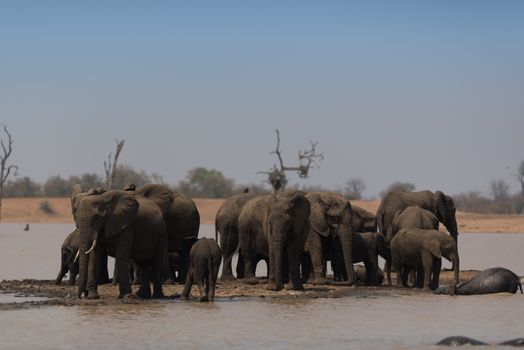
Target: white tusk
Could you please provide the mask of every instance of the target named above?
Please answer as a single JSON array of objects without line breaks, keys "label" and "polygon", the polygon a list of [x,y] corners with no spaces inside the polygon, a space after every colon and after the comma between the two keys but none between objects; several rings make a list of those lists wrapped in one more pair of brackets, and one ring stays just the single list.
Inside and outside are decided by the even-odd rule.
[{"label": "white tusk", "polygon": [[96,238],[93,242],[93,243],[90,249],[88,251],[87,250],[85,254],[88,254],[92,252],[96,246],[97,239],[96,241]]},{"label": "white tusk", "polygon": [[77,263],[76,262],[78,259],[79,255],[79,251],[78,249],[75,257],[73,263]]}]

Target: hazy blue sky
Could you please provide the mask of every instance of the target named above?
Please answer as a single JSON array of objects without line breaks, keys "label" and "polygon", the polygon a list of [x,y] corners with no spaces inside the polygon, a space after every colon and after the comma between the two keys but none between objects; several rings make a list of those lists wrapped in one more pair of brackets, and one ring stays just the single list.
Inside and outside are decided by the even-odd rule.
[{"label": "hazy blue sky", "polygon": [[88,172],[103,173],[103,160],[114,147],[115,137],[127,140],[120,161],[144,171],[160,173],[171,184],[183,178],[191,167],[202,166],[218,169],[241,183],[260,183],[265,177],[255,174],[274,165],[275,128],[280,128],[286,164],[296,163],[296,151],[315,139],[327,158],[304,184],[342,187],[347,178],[360,177],[367,182],[366,196],[376,195],[394,180],[414,182],[418,189],[441,189],[452,194],[469,190],[487,191],[491,179],[504,178],[517,190],[511,175],[524,156],[524,2],[520,1],[297,1],[15,1],[0,1],[0,122],[7,125],[15,138],[13,161],[20,166],[20,174],[41,181],[54,174],[66,176]]}]

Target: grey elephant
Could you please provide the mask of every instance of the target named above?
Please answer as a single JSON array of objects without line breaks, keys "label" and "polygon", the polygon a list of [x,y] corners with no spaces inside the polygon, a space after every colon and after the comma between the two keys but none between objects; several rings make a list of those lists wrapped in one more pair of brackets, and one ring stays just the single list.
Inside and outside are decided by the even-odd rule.
[{"label": "grey elephant", "polygon": [[[390,242],[397,232],[405,228],[413,228],[438,230],[439,226],[439,222],[436,216],[432,212],[417,206],[410,206],[402,210],[397,211],[392,222],[392,228],[388,234],[387,241]],[[391,260],[386,259],[386,272],[388,284],[391,284]],[[417,281],[418,283],[417,287],[422,287],[421,285],[423,278],[423,272],[419,268]]]},{"label": "grey elephant", "polygon": [[[356,265],[355,272],[355,282],[358,283],[366,283],[367,276],[367,272],[365,266],[361,265]],[[377,278],[376,283],[379,285],[383,284],[384,280],[384,274],[383,270],[379,267],[377,270]]]},{"label": "grey elephant", "polygon": [[353,214],[352,219],[352,232],[377,232],[377,221],[376,216],[372,213],[360,207],[352,205],[352,210]]},{"label": "grey elephant", "polygon": [[163,216],[161,211],[155,202],[143,196],[128,192],[112,190],[107,192],[74,198],[78,203],[74,218],[80,233],[79,262],[79,281],[78,296],[85,294],[88,299],[98,299],[96,276],[98,256],[106,252],[115,258],[115,268],[116,276],[119,286],[119,297],[123,297],[132,293],[130,285],[128,265],[131,258],[138,268],[140,288],[135,295],[144,298],[151,297],[150,280],[153,280],[153,297],[163,297],[161,277],[167,267],[167,236]]},{"label": "grey elephant", "polygon": [[434,291],[437,294],[477,295],[506,292],[515,294],[520,288],[520,292],[523,293],[520,277],[511,271],[507,269],[499,267],[495,267],[484,270],[480,272],[471,280],[459,285],[454,289],[446,287],[440,288]]},{"label": "grey elephant", "polygon": [[68,235],[64,241],[61,247],[61,267],[55,282],[58,286],[67,272],[69,272],[69,285],[74,285],[78,272],[79,267],[78,260],[78,250],[80,243],[80,238],[78,229],[76,229]]},{"label": "grey elephant", "polygon": [[289,269],[288,273],[290,288],[298,290],[304,289],[300,275],[300,264],[309,227],[310,204],[304,192],[298,191],[287,191],[267,196],[256,197],[247,202],[242,211],[239,218],[239,249],[244,259],[245,271],[244,283],[256,283],[255,274],[256,262],[267,255],[268,263],[268,290],[281,290],[286,279],[286,265]]},{"label": "grey elephant", "polygon": [[303,280],[308,281],[310,273],[310,265],[313,269],[313,279],[309,283],[318,284],[327,283],[326,274],[326,263],[329,258],[329,254],[335,241],[339,239],[342,251],[341,257],[342,263],[347,272],[348,278],[347,284],[351,286],[354,282],[353,254],[352,243],[352,207],[349,201],[337,194],[325,192],[312,192],[307,194],[307,198],[311,204],[311,213],[309,223],[310,230],[308,234],[304,250],[307,254],[303,260]]},{"label": "grey elephant", "polygon": [[[218,243],[220,238],[220,245],[223,255],[222,280],[233,280],[234,278],[232,271],[232,257],[238,248],[239,242],[239,235],[238,220],[241,212],[245,204],[251,199],[255,197],[255,195],[250,193],[242,193],[230,197],[223,202],[216,215],[215,222],[215,238]],[[244,271],[243,258],[239,254],[236,272],[239,279],[243,278]]]},{"label": "grey elephant", "polygon": [[193,200],[184,194],[172,191],[167,186],[158,184],[147,184],[134,190],[132,185],[128,185],[128,190],[133,190],[137,194],[148,198],[157,204],[162,212],[167,232],[169,258],[172,275],[176,276],[176,280],[180,283],[185,283],[186,278],[189,265],[189,253],[194,242],[198,239],[198,235],[200,224],[200,215],[196,206]]},{"label": "grey elephant", "polygon": [[201,302],[209,301],[213,301],[214,299],[216,285],[222,254],[221,250],[215,240],[207,238],[200,238],[192,247],[190,253],[190,263],[187,277],[182,296],[187,299],[190,295],[192,284],[196,283],[199,290]]},{"label": "grey elephant", "polygon": [[[424,275],[423,288],[427,290],[438,288],[442,257],[444,257],[453,263],[454,269],[454,283],[456,286],[459,282],[459,257],[455,240],[444,232],[433,230],[425,230],[414,228],[407,228],[399,231],[391,241],[391,255],[393,266],[396,270],[398,287],[407,286],[407,271],[412,268],[422,267],[424,271]],[[432,280],[430,284],[430,277]]]},{"label": "grey elephant", "polygon": [[377,210],[377,223],[378,229],[384,236],[392,238],[393,221],[396,213],[403,210],[409,206],[417,206],[433,213],[436,217],[446,228],[454,239],[457,240],[458,232],[457,223],[455,214],[456,210],[454,202],[452,198],[440,191],[433,192],[429,191],[410,192],[394,191],[387,194],[383,199]]},{"label": "grey elephant", "polygon": [[[383,280],[379,278],[379,274],[378,259],[379,254],[383,258],[389,260],[389,251],[386,246],[385,238],[379,232],[353,232],[352,237],[353,264],[363,262],[365,267],[366,274],[364,280],[367,285],[381,284]],[[347,273],[343,263],[342,252],[338,239],[333,246],[331,260],[332,268],[335,281],[348,280]]]}]

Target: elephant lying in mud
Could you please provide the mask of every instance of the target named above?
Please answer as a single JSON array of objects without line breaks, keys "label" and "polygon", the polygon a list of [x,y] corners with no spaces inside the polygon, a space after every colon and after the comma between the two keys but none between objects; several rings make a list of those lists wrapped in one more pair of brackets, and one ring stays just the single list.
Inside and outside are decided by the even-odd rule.
[{"label": "elephant lying in mud", "polygon": [[515,294],[519,288],[522,294],[523,291],[519,276],[507,269],[499,267],[491,268],[480,272],[470,281],[463,283],[456,287],[456,289],[445,287],[439,288],[433,292],[439,294],[475,295],[506,292]]},{"label": "elephant lying in mud", "polygon": [[[452,336],[443,339],[435,344],[437,345],[453,347],[468,345],[478,346],[481,345],[490,345],[490,344],[471,338],[463,336]],[[506,341],[495,345],[520,347],[524,346],[524,338],[518,338]]]},{"label": "elephant lying in mud", "polygon": [[[355,278],[356,278],[355,282],[358,283],[366,283],[366,280],[367,274],[365,266],[361,265],[356,265],[355,268]],[[378,268],[377,270],[376,279],[376,284],[378,285],[382,285],[384,281],[384,273],[382,269]]]}]

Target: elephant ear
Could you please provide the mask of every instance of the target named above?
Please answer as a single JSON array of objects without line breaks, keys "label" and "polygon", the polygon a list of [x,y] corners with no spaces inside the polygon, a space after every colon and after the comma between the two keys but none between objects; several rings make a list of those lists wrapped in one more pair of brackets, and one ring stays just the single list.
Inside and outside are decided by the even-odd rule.
[{"label": "elephant ear", "polygon": [[318,197],[311,201],[311,210],[309,220],[311,227],[315,232],[324,237],[328,237],[330,233],[329,228],[326,221],[326,213],[329,208],[328,204],[319,197]]},{"label": "elephant ear", "polygon": [[154,202],[160,209],[164,215],[168,213],[173,203],[174,198],[174,194],[170,189],[165,186],[157,184],[149,184],[141,187],[136,190],[136,193],[148,198]]},{"label": "elephant ear", "polygon": [[73,217],[74,217],[78,208],[79,202],[83,194],[84,196],[82,186],[79,184],[77,184],[72,187],[71,196],[71,205],[72,213]]},{"label": "elephant ear", "polygon": [[134,195],[127,192],[109,191],[100,196],[104,196],[107,201],[107,214],[106,223],[104,229],[104,233],[107,238],[110,238],[116,235],[133,223],[137,216],[139,205]]},{"label": "elephant ear", "polygon": [[424,246],[435,258],[440,259],[442,258],[441,248],[440,245],[440,241],[437,239],[429,239],[431,240],[427,240],[424,244]]}]

